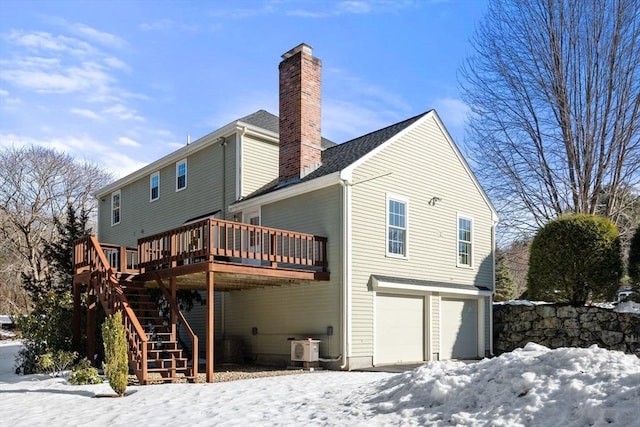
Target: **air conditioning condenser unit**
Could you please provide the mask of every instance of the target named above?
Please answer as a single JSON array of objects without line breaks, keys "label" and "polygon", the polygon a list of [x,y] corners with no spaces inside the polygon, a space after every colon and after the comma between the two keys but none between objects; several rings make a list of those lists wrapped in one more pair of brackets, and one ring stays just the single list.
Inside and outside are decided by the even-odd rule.
[{"label": "air conditioning condenser unit", "polygon": [[314,362],[319,361],[319,348],[320,340],[308,339],[306,340],[295,340],[291,341],[291,361]]}]

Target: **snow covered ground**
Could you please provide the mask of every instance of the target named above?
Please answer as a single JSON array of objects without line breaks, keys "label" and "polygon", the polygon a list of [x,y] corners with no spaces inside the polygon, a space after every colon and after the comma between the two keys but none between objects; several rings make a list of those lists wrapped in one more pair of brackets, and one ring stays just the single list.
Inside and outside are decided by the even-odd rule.
[{"label": "snow covered ground", "polygon": [[20,376],[14,374],[14,356],[21,346],[18,341],[2,341],[0,345],[0,423],[4,426],[76,426],[169,425],[176,422],[180,425],[279,426],[327,425],[332,426],[420,425],[503,426],[585,426],[589,425],[640,426],[640,358],[594,347],[588,349],[568,348],[553,350],[534,344],[499,357],[467,365],[460,362],[433,362],[401,374],[370,372],[321,372],[208,384],[171,384],[127,388],[135,393],[123,398],[95,398],[95,394],[112,393],[107,383],[96,385],[72,386],[64,379],[40,375]]}]

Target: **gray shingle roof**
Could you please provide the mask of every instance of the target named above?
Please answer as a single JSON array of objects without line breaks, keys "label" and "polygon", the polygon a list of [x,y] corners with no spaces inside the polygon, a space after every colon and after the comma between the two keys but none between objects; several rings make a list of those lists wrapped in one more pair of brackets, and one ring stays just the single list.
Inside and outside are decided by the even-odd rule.
[{"label": "gray shingle roof", "polygon": [[[303,178],[298,180],[288,181],[284,183],[278,183],[277,179],[272,181],[256,191],[241,200],[245,200],[265,194],[276,190],[282,188],[304,182],[340,171],[344,169],[397,134],[411,125],[429,112],[426,112],[421,114],[376,131],[370,133],[341,144],[335,144],[323,150],[322,155],[322,165],[317,169]],[[259,110],[257,113],[262,120],[266,118],[262,112],[278,118],[263,110]],[[244,118],[239,121],[247,121]]]},{"label": "gray shingle roof", "polygon": [[[279,117],[264,110],[259,110],[238,120],[239,121],[247,123],[275,133],[279,133]],[[337,144],[323,137],[322,138],[321,145],[323,150]]]}]

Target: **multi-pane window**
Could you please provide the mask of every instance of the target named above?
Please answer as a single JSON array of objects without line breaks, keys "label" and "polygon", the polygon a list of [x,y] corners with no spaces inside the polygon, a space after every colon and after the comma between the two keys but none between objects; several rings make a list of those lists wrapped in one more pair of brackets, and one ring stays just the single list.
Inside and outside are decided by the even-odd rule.
[{"label": "multi-pane window", "polygon": [[392,198],[387,198],[387,205],[388,210],[387,215],[387,254],[397,256],[401,256],[403,257],[407,255],[407,203],[404,201]]},{"label": "multi-pane window", "polygon": [[176,163],[176,191],[186,188],[187,184],[187,163],[186,159]]},{"label": "multi-pane window", "polygon": [[120,223],[121,215],[121,194],[120,190],[119,190],[111,194],[111,224],[116,225]]},{"label": "multi-pane window", "polygon": [[150,200],[153,201],[158,199],[159,197],[160,181],[160,175],[158,171],[150,176]]},{"label": "multi-pane window", "polygon": [[472,221],[470,218],[458,217],[458,265],[465,266],[472,266]]}]

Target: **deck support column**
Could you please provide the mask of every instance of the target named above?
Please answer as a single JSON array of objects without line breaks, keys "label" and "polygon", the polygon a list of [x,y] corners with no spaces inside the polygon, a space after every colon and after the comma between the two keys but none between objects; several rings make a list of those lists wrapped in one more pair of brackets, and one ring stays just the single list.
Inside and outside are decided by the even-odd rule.
[{"label": "deck support column", "polygon": [[87,357],[94,367],[96,363],[95,357],[96,351],[96,308],[97,310],[95,290],[93,286],[88,286],[87,299]]},{"label": "deck support column", "polygon": [[214,382],[214,377],[214,311],[215,302],[214,299],[214,272],[209,270],[206,274],[206,302],[207,306],[206,313],[206,382]]},{"label": "deck support column", "polygon": [[81,283],[76,283],[74,279],[73,286],[73,297],[74,301],[73,320],[72,319],[73,327],[73,347],[76,352],[81,353],[81,327],[80,323],[81,315]]},{"label": "deck support column", "polygon": [[[172,338],[174,341],[178,341],[177,332],[177,326],[176,328],[177,320],[177,314],[173,308],[170,311],[170,321]],[[173,301],[177,304],[177,281],[175,276],[170,276],[170,294]],[[194,351],[198,351],[195,348]]]}]

